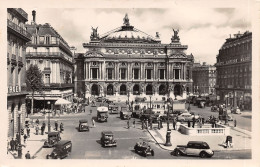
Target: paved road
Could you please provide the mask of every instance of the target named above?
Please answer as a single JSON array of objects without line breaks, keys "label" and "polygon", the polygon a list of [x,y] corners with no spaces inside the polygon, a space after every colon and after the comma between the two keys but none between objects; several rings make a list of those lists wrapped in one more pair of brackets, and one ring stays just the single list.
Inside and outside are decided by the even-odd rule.
[{"label": "paved road", "polygon": [[[252,117],[250,113],[243,113],[242,111],[242,114],[231,114],[233,118],[235,118],[237,121],[237,127],[250,131],[252,131],[252,126],[251,128],[252,121]],[[200,108],[191,104],[190,106],[191,108],[191,112],[193,112],[202,116],[205,118],[209,117],[211,115],[218,117],[218,113],[216,112],[211,112],[211,111],[210,107]],[[229,123],[232,127],[233,125],[233,121],[229,121]],[[188,104],[187,103],[186,108],[188,108]]]},{"label": "paved road", "polygon": [[[188,156],[179,157],[171,156],[169,150],[164,150],[158,146],[147,131],[141,129],[141,125],[138,119],[136,119],[136,128],[131,127],[130,129],[126,129],[127,121],[119,119],[119,114],[109,115],[108,122],[100,123],[96,121],[96,127],[89,126],[91,127],[89,132],[78,132],[77,128],[78,126],[78,120],[85,118],[89,120],[89,123],[91,123],[91,118],[96,116],[96,108],[92,108],[88,106],[85,113],[72,114],[64,116],[60,118],[54,119],[51,120],[51,125],[54,126],[54,120],[57,120],[59,122],[63,122],[65,130],[63,134],[61,134],[62,139],[71,140],[73,144],[71,156],[67,159],[145,159],[199,159],[201,158]],[[234,152],[230,151],[218,152],[217,151],[213,159],[228,159],[251,158],[251,150],[243,150],[245,151]],[[155,151],[155,156],[151,156],[145,157],[139,155],[135,153],[133,147],[137,141],[147,141]],[[110,130],[114,132],[114,136],[117,141],[117,147],[107,148],[101,147],[100,143],[101,131]],[[52,151],[52,148],[43,148],[37,155],[37,159],[45,159],[46,155]],[[88,110],[92,109],[92,115]],[[132,118],[131,124],[133,120]]]}]

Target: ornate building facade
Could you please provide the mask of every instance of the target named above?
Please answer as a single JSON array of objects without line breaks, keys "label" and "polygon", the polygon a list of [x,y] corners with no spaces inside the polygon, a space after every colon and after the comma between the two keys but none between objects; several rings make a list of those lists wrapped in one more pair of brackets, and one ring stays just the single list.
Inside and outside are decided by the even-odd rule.
[{"label": "ornate building facade", "polygon": [[[59,98],[63,98],[71,101],[73,98],[73,88],[74,86],[72,82],[73,66],[73,55],[68,44],[62,37],[51,25],[47,23],[43,25],[39,24],[36,24],[36,13],[37,12],[33,11],[33,21],[29,24],[26,25],[27,30],[32,34],[31,42],[27,43],[26,54],[26,68],[28,69],[31,64],[37,64],[39,68],[43,72],[44,90],[42,93],[37,92],[35,96],[35,108],[42,108],[47,105],[47,101],[53,103]],[[28,98],[31,98],[31,95],[28,95]]]},{"label": "ornate building facade", "polygon": [[252,105],[252,33],[247,31],[242,34],[235,34],[233,38],[230,36],[219,50],[219,54],[217,56],[216,71],[217,69],[217,82],[216,89],[219,100],[224,101],[229,105],[234,106],[244,107],[246,109],[251,109]]},{"label": "ornate building facade", "polygon": [[194,93],[203,94],[215,94],[216,76],[216,67],[211,65],[207,65],[206,62],[203,62],[202,66],[201,64],[197,65],[192,68],[193,86]]},{"label": "ornate building facade", "polygon": [[160,100],[164,97],[167,97],[168,92],[167,88],[169,88],[169,94],[173,99],[175,94],[179,98],[186,98],[186,91],[191,91],[192,87],[192,74],[191,69],[193,61],[193,55],[186,55],[187,45],[181,45],[178,31],[174,30],[174,36],[172,36],[170,44],[162,44],[158,33],[153,37],[131,26],[127,14],[124,19],[124,25],[101,36],[97,33],[97,29],[92,28],[93,31],[90,38],[91,39],[89,43],[83,43],[83,47],[87,50],[85,53],[75,55],[76,68],[75,75],[75,90],[77,94],[82,94],[87,98],[93,96],[117,97],[121,100],[125,100],[129,97],[132,101],[135,97],[151,97]]},{"label": "ornate building facade", "polygon": [[25,24],[28,20],[28,15],[23,9],[19,8],[8,8],[7,11],[7,82],[8,90],[7,99],[8,121],[8,137],[14,137],[16,132],[18,132],[18,126],[19,122],[18,117],[19,110],[21,113],[20,121],[21,123],[21,127],[25,126],[24,125],[26,114],[26,110],[25,99],[27,94],[26,90],[25,75],[25,60],[26,42],[31,41],[31,35],[26,31]]}]

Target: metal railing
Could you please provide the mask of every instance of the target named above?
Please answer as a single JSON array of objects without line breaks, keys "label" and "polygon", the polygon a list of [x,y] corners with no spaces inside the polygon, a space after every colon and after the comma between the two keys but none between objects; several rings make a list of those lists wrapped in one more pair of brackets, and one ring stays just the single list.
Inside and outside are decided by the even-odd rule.
[{"label": "metal railing", "polygon": [[7,19],[7,26],[14,30],[15,31],[19,33],[29,39],[31,39],[31,34],[29,33],[24,29],[13,22]]}]

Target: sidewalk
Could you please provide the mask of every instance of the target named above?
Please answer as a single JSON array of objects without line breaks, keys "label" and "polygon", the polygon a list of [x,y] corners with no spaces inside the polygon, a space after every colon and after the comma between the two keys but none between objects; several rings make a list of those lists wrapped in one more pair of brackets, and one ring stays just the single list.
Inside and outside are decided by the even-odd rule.
[{"label": "sidewalk", "polygon": [[[37,135],[35,134],[35,130],[34,128],[30,128],[31,132],[30,135],[30,139],[29,137],[25,144],[24,145],[23,137],[21,137],[22,151],[22,159],[25,159],[25,155],[29,150],[31,157],[31,159],[34,159],[37,153],[41,150],[45,140],[47,139],[47,135],[46,133],[43,135]],[[8,153],[7,157],[10,159],[17,159],[18,157],[18,153],[17,151],[13,151],[9,150]]]},{"label": "sidewalk", "polygon": [[170,124],[171,134],[171,142],[172,146],[164,146],[164,145],[166,141],[167,124],[163,124],[163,128],[159,130],[155,124],[153,130],[148,130],[151,136],[152,136],[162,149],[169,150],[173,150],[175,149],[177,145],[186,145],[190,141],[204,141],[208,143],[211,149],[215,151],[230,150],[238,150],[251,149],[251,132],[238,128],[231,127],[230,130],[230,134],[233,138],[233,144],[234,144],[233,148],[223,148],[222,143],[226,140],[226,136],[217,136],[219,135],[213,136],[190,136],[182,134],[181,133],[177,131],[172,129],[172,124]]}]

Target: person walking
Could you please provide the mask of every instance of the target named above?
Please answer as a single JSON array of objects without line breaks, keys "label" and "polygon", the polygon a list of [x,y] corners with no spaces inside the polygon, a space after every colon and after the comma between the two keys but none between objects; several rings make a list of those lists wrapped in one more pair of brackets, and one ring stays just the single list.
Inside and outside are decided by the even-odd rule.
[{"label": "person walking", "polygon": [[234,126],[235,128],[237,124],[237,120],[235,119],[234,119]]},{"label": "person walking", "polygon": [[19,133],[17,131],[16,136],[16,140],[20,139],[19,138]]},{"label": "person walking", "polygon": [[43,127],[43,134],[44,134],[46,126],[46,123],[44,121],[42,125]]},{"label": "person walking", "polygon": [[23,137],[24,137],[24,144],[26,144],[27,139],[27,135],[25,133]]},{"label": "person walking", "polygon": [[44,133],[44,126],[42,124],[41,129],[41,135],[45,134]]},{"label": "person walking", "polygon": [[63,124],[61,121],[60,128],[60,133],[63,133],[64,129]]},{"label": "person walking", "polygon": [[203,126],[204,125],[205,121],[204,117],[202,117],[201,119],[202,121]]},{"label": "person walking", "polygon": [[38,126],[39,124],[39,120],[37,118],[36,123]]},{"label": "person walking", "polygon": [[19,141],[18,143],[18,139],[17,138],[14,142],[14,150],[17,151],[18,145]]},{"label": "person walking", "polygon": [[130,123],[128,118],[127,123],[127,127],[129,130],[130,126]]},{"label": "person walking", "polygon": [[55,131],[58,131],[58,123],[59,122],[55,121]]},{"label": "person walking", "polygon": [[39,133],[39,127],[37,123],[35,130],[36,130],[36,135],[40,134]]},{"label": "person walking", "polygon": [[12,138],[11,142],[10,140],[11,151],[14,151],[15,147],[15,142],[13,138]]},{"label": "person walking", "polygon": [[192,119],[192,126],[194,129],[195,123],[195,115]]},{"label": "person walking", "polygon": [[135,129],[135,118],[133,121],[133,126]]},{"label": "person walking", "polygon": [[190,129],[190,120],[188,120],[188,126]]},{"label": "person walking", "polygon": [[27,137],[30,138],[30,128],[28,126],[26,130],[27,132]]},{"label": "person walking", "polygon": [[93,117],[92,120],[92,126],[95,127],[95,121]]},{"label": "person walking", "polygon": [[31,159],[31,157],[29,152],[28,150],[26,154],[25,155],[26,160],[27,159]]}]

